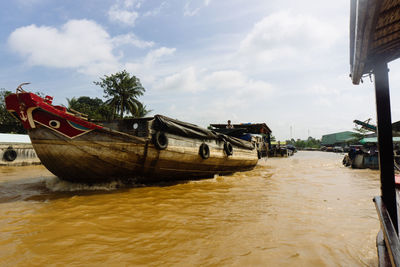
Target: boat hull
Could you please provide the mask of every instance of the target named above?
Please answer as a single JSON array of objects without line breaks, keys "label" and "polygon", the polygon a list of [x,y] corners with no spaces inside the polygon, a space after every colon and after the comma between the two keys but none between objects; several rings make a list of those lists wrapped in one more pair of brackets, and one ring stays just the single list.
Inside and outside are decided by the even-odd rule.
[{"label": "boat hull", "polygon": [[[216,174],[221,175],[252,169],[256,165],[258,160],[256,150],[250,150],[234,147],[234,154],[228,157],[223,148],[223,143],[216,140],[204,141],[186,138],[166,133],[169,143],[167,148],[163,150],[157,149],[150,138],[141,138],[100,130],[96,130],[73,139],[61,135],[45,127],[39,127],[29,131],[33,146],[42,163],[54,174],[62,179],[74,182],[94,183],[118,180],[149,182],[182,179],[204,178],[212,177]],[[199,148],[202,143],[206,143],[210,149],[210,155],[209,159],[203,159],[199,154]]]}]

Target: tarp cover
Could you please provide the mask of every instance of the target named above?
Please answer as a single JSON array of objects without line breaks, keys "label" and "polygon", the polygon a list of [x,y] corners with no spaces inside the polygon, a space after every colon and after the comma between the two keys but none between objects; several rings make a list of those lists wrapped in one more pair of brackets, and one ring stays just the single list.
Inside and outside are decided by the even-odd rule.
[{"label": "tarp cover", "polygon": [[205,140],[214,140],[227,141],[236,146],[251,150],[254,149],[253,145],[249,142],[236,138],[214,132],[200,127],[196,125],[180,121],[173,119],[160,115],[154,115],[153,129],[166,132],[180,136],[185,137],[198,139]]}]

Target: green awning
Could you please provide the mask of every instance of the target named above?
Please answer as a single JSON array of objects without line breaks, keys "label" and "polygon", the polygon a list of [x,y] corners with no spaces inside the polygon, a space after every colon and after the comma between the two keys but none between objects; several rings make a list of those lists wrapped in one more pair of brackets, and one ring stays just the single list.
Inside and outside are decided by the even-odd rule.
[{"label": "green awning", "polygon": [[[358,142],[362,143],[360,144],[373,143],[377,143],[377,137],[372,137],[368,138],[364,138]],[[400,137],[393,137],[393,142],[398,142],[396,143],[400,142]]]}]

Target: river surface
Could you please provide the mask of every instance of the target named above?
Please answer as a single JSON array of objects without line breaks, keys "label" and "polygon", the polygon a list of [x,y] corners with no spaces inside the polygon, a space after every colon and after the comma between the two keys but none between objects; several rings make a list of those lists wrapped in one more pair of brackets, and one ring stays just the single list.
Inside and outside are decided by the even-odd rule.
[{"label": "river surface", "polygon": [[125,186],[115,183],[89,186],[64,182],[55,177],[42,166],[14,167],[0,167],[0,266],[35,266],[46,265],[69,266],[377,266],[375,240],[379,225],[372,198],[379,194],[379,172],[371,170],[355,170],[341,166],[342,154],[319,152],[299,152],[290,158],[271,158],[258,164],[254,170],[211,179],[164,184]]}]

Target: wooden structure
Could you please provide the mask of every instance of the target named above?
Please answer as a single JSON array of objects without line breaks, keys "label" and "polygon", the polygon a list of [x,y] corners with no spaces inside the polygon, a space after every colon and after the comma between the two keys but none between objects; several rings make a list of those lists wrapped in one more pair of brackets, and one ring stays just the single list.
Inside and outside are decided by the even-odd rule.
[{"label": "wooden structure", "polygon": [[132,181],[138,180],[143,182],[212,177],[216,174],[222,175],[252,169],[258,162],[257,152],[250,142],[212,132],[194,125],[158,115],[149,118],[131,119],[99,123],[89,121],[81,114],[68,110],[64,107],[52,105],[51,97],[42,98],[34,94],[21,91],[6,97],[6,109],[17,118],[27,130],[35,150],[42,163],[55,175],[68,181],[90,183],[105,182],[113,180]]},{"label": "wooden structure", "polygon": [[351,0],[350,33],[350,54],[351,76],[353,84],[359,84],[364,75],[373,75],[375,79],[375,86],[379,159],[381,187],[381,196],[375,197],[374,200],[381,224],[381,231],[377,237],[377,245],[379,260],[379,266],[400,266],[400,255],[399,230],[397,201],[399,193],[395,186],[393,152],[392,130],[388,72],[387,63],[400,57],[400,0]]},{"label": "wooden structure", "polygon": [[[234,130],[235,129],[245,129],[246,131],[245,130],[246,133],[259,134],[263,134],[270,135],[272,132],[270,128],[265,124],[267,123],[242,123],[240,124],[232,124]],[[227,128],[227,124],[211,124],[212,127],[220,129],[224,129]]]},{"label": "wooden structure", "polygon": [[[271,144],[271,136],[272,130],[264,123],[242,123],[240,124],[234,124],[229,127],[228,128],[228,124],[210,124],[210,125],[214,131],[253,142],[256,147],[258,151],[259,158],[267,157],[272,147]],[[252,138],[251,135],[259,135]]]}]

